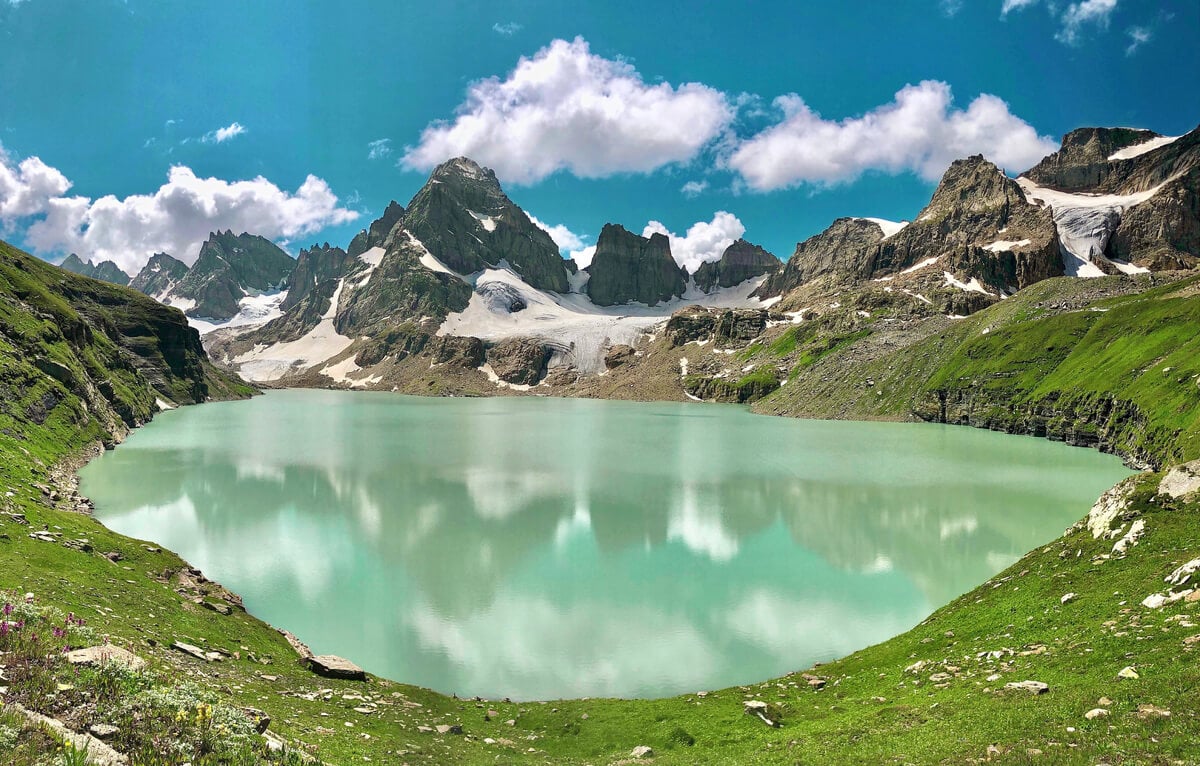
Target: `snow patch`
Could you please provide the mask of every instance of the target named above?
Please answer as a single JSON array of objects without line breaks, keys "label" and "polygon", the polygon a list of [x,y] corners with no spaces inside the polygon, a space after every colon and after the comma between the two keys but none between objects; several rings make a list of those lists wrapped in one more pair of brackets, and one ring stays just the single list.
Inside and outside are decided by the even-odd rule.
[{"label": "snow patch", "polygon": [[234,359],[242,376],[253,382],[264,382],[278,380],[290,372],[309,369],[344,352],[355,341],[338,333],[333,321],[336,316],[345,282],[344,277],[339,282],[331,298],[329,307],[315,327],[299,339],[266,346],[259,345]]},{"label": "snow patch", "polygon": [[958,279],[950,271],[944,271],[943,273],[946,285],[956,287],[964,291],[969,291],[976,292],[991,296],[992,294],[986,290],[976,277],[972,277],[970,282],[965,283]]},{"label": "snow patch", "polygon": [[934,264],[939,260],[940,256],[927,258],[901,271],[900,274],[910,274]]},{"label": "snow patch", "polygon": [[1176,141],[1180,137],[1159,136],[1148,141],[1122,149],[1108,156],[1108,161],[1115,161],[1131,159]]},{"label": "snow patch", "polygon": [[490,216],[484,215],[468,209],[467,212],[480,223],[483,229],[489,232],[493,232],[496,228],[496,219]]},{"label": "snow patch", "polygon": [[[706,295],[690,283],[684,297],[653,306],[635,303],[605,307],[595,305],[587,295],[574,292],[562,294],[535,289],[502,262],[473,276],[475,288],[465,311],[449,314],[438,330],[438,335],[475,336],[487,341],[499,341],[514,338],[534,338],[554,350],[551,366],[572,364],[584,374],[598,374],[604,370],[603,358],[606,347],[616,344],[636,345],[640,337],[668,319],[672,313],[690,304],[719,308],[762,308],[766,302],[749,296],[765,281],[765,277],[751,279],[731,288],[718,288]],[[514,313],[496,311],[477,288],[497,282],[525,302],[526,308]]]},{"label": "snow patch", "polygon": [[870,217],[860,217],[855,220],[868,221],[874,223],[880,227],[884,235],[883,239],[885,240],[895,235],[909,225],[909,221],[896,222],[880,218]]},{"label": "snow patch", "polygon": [[221,321],[198,317],[187,317],[188,324],[197,330],[203,336],[218,329],[257,326],[265,324],[284,315],[280,305],[286,299],[287,291],[278,291],[242,297],[239,301],[240,310],[233,318]]},{"label": "snow patch", "polygon": [[1092,262],[1092,257],[1102,257],[1111,236],[1119,224],[1121,215],[1127,210],[1151,198],[1170,180],[1150,189],[1127,195],[1103,194],[1075,194],[1042,187],[1025,177],[1016,179],[1028,198],[1049,206],[1058,230],[1059,240],[1065,271],[1068,275],[1082,277],[1102,277],[1105,273]]},{"label": "snow patch", "polygon": [[1018,241],[1004,240],[998,240],[990,244],[983,247],[984,250],[991,252],[1011,251],[1016,247],[1024,247],[1031,244],[1031,240],[1027,239],[1023,239]]}]

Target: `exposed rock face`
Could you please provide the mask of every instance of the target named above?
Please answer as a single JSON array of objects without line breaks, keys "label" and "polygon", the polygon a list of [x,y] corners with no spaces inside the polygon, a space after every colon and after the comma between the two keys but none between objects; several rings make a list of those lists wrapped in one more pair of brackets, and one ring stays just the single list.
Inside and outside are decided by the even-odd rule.
[{"label": "exposed rock face", "polygon": [[[1150,199],[1126,211],[1121,217],[1119,225],[1110,240],[1107,256],[1127,261],[1154,271],[1195,267],[1200,261],[1200,164],[1170,181]],[[1200,147],[1193,152],[1200,158]]]},{"label": "exposed rock face", "polygon": [[474,337],[454,336],[438,336],[431,340],[430,347],[434,364],[445,364],[462,369],[475,369],[481,366],[485,360],[485,348],[482,340]]},{"label": "exposed rock face", "polygon": [[352,256],[340,248],[325,243],[300,251],[292,271],[288,276],[285,285],[288,295],[281,304],[281,309],[286,311],[300,304],[320,284],[338,278],[346,268]]},{"label": "exposed rock face", "polygon": [[174,296],[195,301],[195,305],[187,313],[192,316],[222,320],[231,318],[239,312],[239,300],[247,295],[281,288],[297,263],[289,255],[265,238],[250,234],[235,235],[230,231],[213,233],[202,246],[197,260],[173,291]]},{"label": "exposed rock face", "polygon": [[833,274],[847,280],[858,279],[873,251],[883,238],[883,232],[879,224],[860,218],[838,218],[825,231],[797,244],[795,251],[782,270],[770,277],[755,294],[765,297],[783,294],[822,275]]},{"label": "exposed rock face", "polygon": [[673,348],[692,342],[703,342],[708,341],[744,343],[757,337],[766,329],[769,313],[762,309],[714,309],[697,306],[689,306],[674,313],[666,324],[665,335]]},{"label": "exposed rock face", "polygon": [[461,311],[467,307],[472,291],[472,287],[459,276],[425,268],[419,260],[426,250],[399,226],[389,240],[382,260],[365,285],[354,284],[352,279],[348,279],[341,295],[335,325],[340,333],[351,337],[367,335],[372,336],[387,332],[403,321],[414,321],[426,317],[442,320],[448,312]]},{"label": "exposed rock face", "polygon": [[728,247],[723,253],[719,261],[702,263],[693,275],[694,283],[707,294],[717,287],[732,287],[752,278],[781,271],[783,266],[779,259],[761,247],[750,243],[743,239],[739,239]]},{"label": "exposed rock face", "polygon": [[[1028,201],[1019,185],[993,164],[978,155],[955,161],[945,173],[931,201],[912,224],[881,243],[861,274],[862,278],[874,278],[903,270],[928,258],[946,257],[942,270],[951,272],[964,279],[977,278],[984,284],[1000,290],[1013,291],[1050,277],[1064,274],[1062,258],[1058,250],[1054,224],[1049,211]],[[1030,243],[999,250],[989,248],[1002,241]]]},{"label": "exposed rock face", "polygon": [[[466,158],[457,158],[437,166],[427,183],[410,202],[403,216],[403,228],[420,240],[432,255],[448,267],[461,274],[469,274],[506,261],[534,288],[562,292],[568,292],[567,269],[557,247],[547,232],[532,223],[526,214],[504,194],[494,172]],[[394,229],[388,243],[398,238]]]},{"label": "exposed rock face", "polygon": [[345,680],[366,681],[366,672],[350,661],[334,655],[318,655],[307,659],[308,667],[314,672],[325,677]]},{"label": "exposed rock face", "polygon": [[383,246],[389,233],[404,216],[405,208],[393,200],[389,204],[380,218],[375,221],[366,229],[361,230],[352,240],[347,250],[350,256],[357,256],[373,247]]},{"label": "exposed rock face", "polygon": [[158,298],[165,297],[188,272],[188,267],[181,261],[165,253],[156,253],[130,282],[130,287],[152,297]]},{"label": "exposed rock face", "polygon": [[108,260],[96,264],[82,261],[76,254],[72,253],[59,264],[60,268],[88,277],[125,286],[129,284],[131,278],[112,261]]},{"label": "exposed rock face", "polygon": [[631,346],[623,344],[618,344],[609,348],[605,355],[604,361],[606,369],[614,369],[630,362],[635,358],[635,351]]},{"label": "exposed rock face", "polygon": [[606,224],[600,234],[592,263],[587,270],[591,274],[586,289],[593,302],[604,307],[634,302],[654,305],[682,295],[686,288],[686,274],[675,262],[671,254],[669,239],[659,232],[647,238],[633,234],[617,224]]},{"label": "exposed rock face", "polygon": [[1039,184],[1066,191],[1077,191],[1090,190],[1101,185],[1112,171],[1117,161],[1111,161],[1107,158],[1122,149],[1144,143],[1160,136],[1152,131],[1123,128],[1081,128],[1064,135],[1060,150],[1049,155],[1023,175]]},{"label": "exposed rock face", "polygon": [[545,376],[547,364],[551,355],[551,350],[537,341],[526,339],[514,339],[501,342],[487,350],[486,358],[493,370],[500,379],[511,384],[524,385],[535,385]]}]

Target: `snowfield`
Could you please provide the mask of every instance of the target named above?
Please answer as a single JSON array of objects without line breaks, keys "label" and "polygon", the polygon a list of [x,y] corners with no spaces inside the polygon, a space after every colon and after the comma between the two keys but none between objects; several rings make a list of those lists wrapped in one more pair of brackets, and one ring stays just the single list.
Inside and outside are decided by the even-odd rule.
[{"label": "snowfield", "polygon": [[[274,344],[269,346],[260,345],[234,359],[242,376],[253,382],[266,382],[278,380],[290,372],[308,369],[339,355],[352,345],[353,339],[340,335],[333,325],[346,279],[342,278],[331,298],[329,307],[315,327],[297,340]],[[343,374],[351,370],[339,369],[334,372]]]},{"label": "snowfield", "polygon": [[[228,320],[218,321],[206,318],[187,317],[189,325],[197,329],[202,336],[219,329],[237,327],[247,327],[264,324],[282,316],[281,304],[286,299],[287,290],[243,297],[239,302],[241,308],[238,314]],[[182,308],[183,299],[175,298],[171,305]],[[194,301],[186,301],[194,306]]]},{"label": "snowfield", "polygon": [[1171,143],[1180,137],[1161,136],[1145,142],[1119,150],[1108,157],[1108,161],[1115,161],[1131,159]]},{"label": "snowfield", "polygon": [[[1016,179],[1029,199],[1050,206],[1057,227],[1065,271],[1068,275],[1082,277],[1104,277],[1104,272],[1092,262],[1093,256],[1102,256],[1112,234],[1119,224],[1121,215],[1127,210],[1153,197],[1168,181],[1150,189],[1127,195],[1107,194],[1103,195],[1069,193],[1043,187],[1024,177]],[[1118,268],[1127,273],[1137,273],[1144,270],[1129,264],[1116,264]]]},{"label": "snowfield", "polygon": [[[669,318],[672,313],[688,305],[699,305],[717,308],[764,308],[775,301],[751,298],[750,294],[764,281],[763,277],[752,279],[734,287],[714,290],[711,294],[701,293],[690,280],[684,297],[654,306],[635,304],[607,307],[595,306],[587,295],[576,293],[558,294],[534,289],[502,261],[499,267],[485,270],[466,278],[476,286],[466,310],[449,315],[438,330],[439,335],[475,336],[492,342],[521,337],[538,339],[554,350],[551,365],[572,364],[582,372],[590,374],[604,372],[603,357],[608,346],[615,344],[634,344],[643,333]],[[527,307],[510,313],[497,301],[488,297],[497,295],[520,297]]]}]

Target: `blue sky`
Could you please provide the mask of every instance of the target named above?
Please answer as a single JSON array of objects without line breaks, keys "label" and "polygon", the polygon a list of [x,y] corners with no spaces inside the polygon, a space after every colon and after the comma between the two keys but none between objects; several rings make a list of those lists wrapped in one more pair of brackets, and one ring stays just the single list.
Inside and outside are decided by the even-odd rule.
[{"label": "blue sky", "polygon": [[693,265],[740,231],[782,257],[841,214],[907,219],[921,208],[950,158],[980,151],[1015,173],[1032,164],[1072,127],[1127,124],[1177,136],[1200,124],[1200,3],[1126,0],[919,0],[891,3],[704,2],[350,2],[328,3],[153,0],[0,0],[0,236],[54,260],[73,249],[88,257],[114,257],[130,271],[158,248],[189,260],[210,227],[256,230],[284,243],[293,252],[312,241],[346,242],[393,198],[406,203],[436,160],[464,152],[495,168],[511,198],[550,227],[569,251],[583,249],[609,220],[638,232],[655,220]]}]

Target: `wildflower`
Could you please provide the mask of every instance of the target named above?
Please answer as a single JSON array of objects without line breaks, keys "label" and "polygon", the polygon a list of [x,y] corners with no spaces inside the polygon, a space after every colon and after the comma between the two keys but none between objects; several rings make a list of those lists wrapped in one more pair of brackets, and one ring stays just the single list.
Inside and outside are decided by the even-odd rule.
[{"label": "wildflower", "polygon": [[6,617],[12,614],[13,606],[11,603],[6,602],[3,607],[3,615]]},{"label": "wildflower", "polygon": [[54,627],[52,633],[55,638],[61,638],[65,637],[66,633],[64,629],[58,627]]},{"label": "wildflower", "polygon": [[6,636],[9,631],[9,623],[5,620],[0,620],[0,636]]}]

